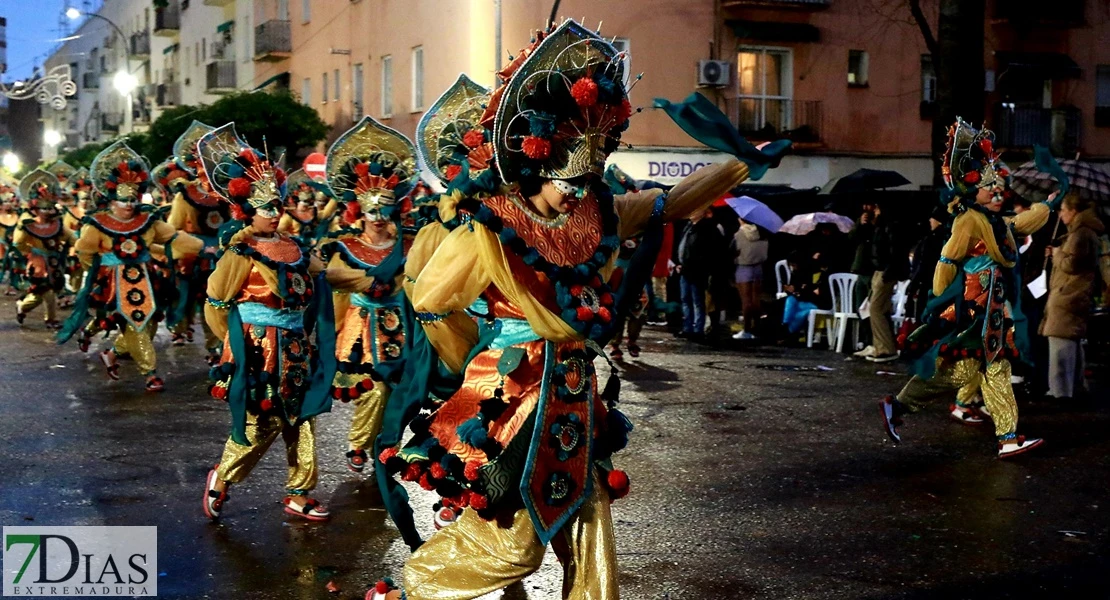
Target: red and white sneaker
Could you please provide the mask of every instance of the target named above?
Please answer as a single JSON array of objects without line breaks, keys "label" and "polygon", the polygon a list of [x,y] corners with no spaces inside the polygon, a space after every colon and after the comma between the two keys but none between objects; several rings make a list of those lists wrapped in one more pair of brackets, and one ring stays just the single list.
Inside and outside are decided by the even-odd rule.
[{"label": "red and white sneaker", "polygon": [[1043,445],[1044,440],[1039,438],[1027,438],[1024,436],[1017,436],[1016,438],[1003,442],[1001,440],[998,444],[998,458],[1001,459],[1009,458],[1029,451]]},{"label": "red and white sneaker", "polygon": [[374,587],[370,588],[365,595],[364,600],[387,600],[391,598],[390,593],[399,590],[393,583],[392,580],[387,579],[385,580],[379,580]]},{"label": "red and white sneaker", "polygon": [[351,472],[360,473],[363,471],[368,459],[367,453],[362,449],[348,450],[346,454],[347,463],[347,467]]},{"label": "red and white sneaker", "polygon": [[229,497],[226,488],[222,493],[214,488],[218,478],[217,470],[218,464],[209,471],[206,482],[206,487],[203,502],[203,507],[204,513],[210,520],[218,520],[222,507]]},{"label": "red and white sneaker", "polygon": [[973,426],[982,424],[986,421],[975,408],[962,406],[953,403],[950,408],[950,414],[953,419],[963,424]]},{"label": "red and white sneaker", "polygon": [[108,377],[113,380],[119,380],[120,378],[118,361],[115,352],[111,350],[105,350],[100,353],[100,358],[102,363],[105,366]]},{"label": "red and white sneaker", "polygon": [[165,387],[164,380],[158,376],[152,375],[147,380],[145,386],[145,391],[151,393],[158,393],[164,391]]},{"label": "red and white sneaker", "polygon": [[284,511],[289,514],[312,521],[327,521],[330,517],[330,512],[318,501],[312,498],[305,497],[305,504],[299,507],[294,504],[292,496],[288,496],[283,499]]},{"label": "red and white sneaker", "polygon": [[461,511],[456,511],[456,509],[448,507],[440,507],[434,514],[434,526],[437,531],[442,529],[456,522],[461,515]]},{"label": "red and white sneaker", "polygon": [[903,425],[902,415],[906,413],[904,405],[892,396],[888,395],[881,400],[879,405],[885,433],[896,444],[901,443],[901,438],[897,428]]}]

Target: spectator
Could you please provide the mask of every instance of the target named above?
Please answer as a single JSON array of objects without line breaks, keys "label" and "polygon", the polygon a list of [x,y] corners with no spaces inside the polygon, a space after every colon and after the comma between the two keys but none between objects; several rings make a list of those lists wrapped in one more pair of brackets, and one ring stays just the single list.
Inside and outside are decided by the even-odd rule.
[{"label": "spectator", "polygon": [[910,282],[907,292],[908,298],[912,300],[913,318],[919,321],[927,303],[931,292],[934,274],[940,257],[943,246],[949,235],[948,229],[945,225],[950,217],[946,209],[938,206],[931,215],[928,222],[930,230],[915,246],[911,265]]},{"label": "spectator", "polygon": [[907,240],[908,236],[901,232],[892,218],[883,215],[880,208],[875,207],[875,227],[872,239],[871,259],[874,272],[871,279],[872,285],[869,300],[869,317],[875,353],[866,360],[879,363],[889,362],[898,359],[898,354],[891,319],[893,309],[892,300],[894,289],[898,282],[909,277],[909,266]]},{"label": "spectator", "polygon": [[678,269],[680,277],[683,325],[678,337],[689,337],[697,340],[704,338],[706,318],[706,293],[714,268],[714,264],[721,253],[724,242],[721,234],[711,217],[713,210],[708,209],[693,216],[683,231],[678,250],[679,262]]},{"label": "spectator", "polygon": [[743,329],[732,337],[737,340],[754,339],[755,323],[760,313],[761,287],[765,263],[768,257],[769,243],[758,226],[741,220],[739,229],[733,237],[730,247],[734,254],[735,273],[734,280],[740,297],[743,323]]},{"label": "spectator", "polygon": [[791,283],[783,286],[783,290],[788,294],[784,307],[782,323],[790,334],[796,334],[806,325],[809,312],[816,309],[830,309],[832,305],[828,279],[829,266],[819,252],[811,257],[802,257],[796,254],[787,260],[791,273]]},{"label": "spectator", "polygon": [[[850,247],[854,248],[854,253],[849,272],[858,276],[852,300],[854,308],[858,308],[868,296],[871,288],[871,281],[874,270],[871,255],[873,242],[876,205],[872,203],[864,203],[856,226],[849,235]],[[872,337],[869,324],[862,323],[859,329],[860,337],[860,343],[865,345],[864,349],[854,354],[859,357],[868,357],[874,355],[874,347],[871,343]]]},{"label": "spectator", "polygon": [[1099,237],[1105,229],[1090,202],[1074,192],[1065,197],[1059,213],[1060,222],[1068,228],[1060,246],[1046,248],[1046,255],[1051,257],[1053,266],[1044,318],[1040,326],[1040,334],[1048,337],[1049,349],[1049,394],[1059,400],[1070,400],[1078,393],[1084,392],[1084,357],[1080,341],[1086,334],[1088,318],[1093,307],[1093,297],[1098,279]]},{"label": "spectator", "polygon": [[668,301],[667,287],[667,280],[673,268],[671,260],[674,244],[674,224],[668,221],[664,226],[663,235],[660,250],[653,269],[651,286],[649,290],[650,298],[648,312],[648,325],[666,326],[668,313],[672,310],[671,305]]}]

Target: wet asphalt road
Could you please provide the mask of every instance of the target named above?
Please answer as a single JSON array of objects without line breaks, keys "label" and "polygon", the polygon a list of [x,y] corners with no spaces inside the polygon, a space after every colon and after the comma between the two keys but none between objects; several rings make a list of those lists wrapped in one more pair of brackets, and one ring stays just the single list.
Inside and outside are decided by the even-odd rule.
[{"label": "wet asphalt road", "polygon": [[[1022,431],[1048,439],[1045,449],[1012,463],[995,460],[991,432],[951,423],[940,404],[910,419],[901,447],[890,446],[880,429],[875,400],[903,384],[903,377],[878,375],[874,366],[819,350],[765,348],[715,349],[679,342],[659,331],[648,331],[642,358],[624,364],[623,407],[636,425],[630,446],[616,461],[632,476],[632,494],[614,505],[623,598],[1110,598],[1107,551],[1110,533],[1110,410],[1063,412],[1042,403],[1022,407]],[[330,524],[310,524],[286,518],[279,505],[286,468],[278,445],[245,483],[236,486],[220,524],[210,524],[199,510],[206,470],[217,460],[229,425],[225,406],[207,397],[201,347],[171,348],[164,332],[157,341],[167,393],[146,395],[132,363],[124,363],[122,382],[108,382],[94,354],[81,355],[74,344],[55,347],[36,314],[22,330],[14,323],[14,302],[2,299],[0,315],[0,525],[156,525],[159,529],[159,595],[178,598],[358,598],[381,575],[397,574],[407,552],[381,507],[372,476],[351,475],[342,463],[350,406],[340,404],[317,422],[321,479],[317,494],[334,512]],[[511,599],[558,599],[560,571],[551,552],[543,569],[504,595]],[[418,522],[430,533],[430,495],[415,488]],[[811,368],[824,365],[833,371],[782,371],[783,366]],[[336,595],[325,590],[328,581],[340,587]]]}]

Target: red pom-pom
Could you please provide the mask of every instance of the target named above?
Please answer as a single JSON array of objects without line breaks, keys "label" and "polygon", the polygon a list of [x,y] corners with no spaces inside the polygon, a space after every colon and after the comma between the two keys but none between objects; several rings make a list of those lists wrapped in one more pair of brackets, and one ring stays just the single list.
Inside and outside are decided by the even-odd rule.
[{"label": "red pom-pom", "polygon": [[242,207],[233,204],[229,209],[229,213],[232,218],[236,220],[243,221],[248,221],[250,218],[248,214],[244,211]]},{"label": "red pom-pom", "polygon": [[610,499],[615,500],[622,498],[629,492],[630,486],[630,481],[626,473],[620,470],[613,470],[608,473],[607,480],[607,486],[610,492]]},{"label": "red pom-pom", "polygon": [[596,104],[598,97],[598,85],[591,77],[585,76],[574,83],[570,91],[571,95],[579,106],[585,108],[590,107]]},{"label": "red pom-pom", "polygon": [[354,170],[356,174],[360,177],[369,177],[369,163],[360,162],[354,166]]},{"label": "red pom-pom", "polygon": [[257,154],[250,148],[243,148],[240,153],[239,156],[247,160],[252,164],[258,160]]},{"label": "red pom-pom", "polygon": [[234,178],[229,183],[227,188],[229,196],[236,198],[244,198],[250,196],[251,192],[251,185],[249,180],[245,178]]},{"label": "red pom-pom", "polygon": [[225,400],[227,396],[227,388],[219,385],[214,385],[211,390],[211,395],[216,399],[221,400]]},{"label": "red pom-pom", "polygon": [[448,181],[452,181],[460,174],[462,170],[461,165],[453,164],[446,167],[444,171],[444,174]]},{"label": "red pom-pom", "polygon": [[570,291],[571,295],[575,297],[580,297],[584,291],[584,287],[580,284],[576,284],[571,286]]},{"label": "red pom-pom", "polygon": [[485,142],[483,132],[479,129],[472,129],[463,136],[463,143],[470,148],[476,148]]},{"label": "red pom-pom", "polygon": [[598,311],[598,315],[602,322],[606,323],[610,322],[611,318],[611,313],[607,307],[601,306]]},{"label": "red pom-pom", "polygon": [[357,201],[352,201],[347,204],[343,217],[348,224],[352,224],[358,221],[362,216],[361,207]]},{"label": "red pom-pom", "polygon": [[379,455],[379,461],[384,464],[390,459],[398,455],[398,449],[394,447],[390,447],[383,450]]},{"label": "red pom-pom", "polygon": [[374,585],[374,591],[379,594],[385,594],[391,591],[391,586],[384,581],[380,580]]},{"label": "red pom-pom", "polygon": [[410,463],[406,469],[402,478],[403,480],[408,481],[416,481],[420,478],[421,474],[421,470],[420,465],[414,463]]},{"label": "red pom-pom", "polygon": [[964,176],[964,181],[969,184],[977,184],[981,179],[981,174],[977,171],[971,171]]},{"label": "red pom-pom", "polygon": [[631,117],[633,110],[629,101],[626,97],[615,110],[615,117],[618,124],[622,123]]},{"label": "red pom-pom", "polygon": [[447,474],[446,470],[439,462],[433,463],[429,470],[432,477],[436,479],[440,479],[444,478]]},{"label": "red pom-pom", "polygon": [[274,170],[275,180],[279,186],[284,184],[286,180],[286,174],[284,170],[279,168]]},{"label": "red pom-pom", "polygon": [[534,136],[528,136],[523,139],[522,145],[522,149],[526,156],[534,160],[542,160],[546,159],[550,156],[551,148],[551,143],[546,139]]},{"label": "red pom-pom", "polygon": [[608,306],[612,306],[614,302],[614,299],[611,293],[607,292],[601,294],[599,300],[602,305]]},{"label": "red pom-pom", "polygon": [[985,138],[980,141],[979,145],[984,154],[988,156],[988,157],[992,156],[993,150],[993,146],[992,142],[989,138]]},{"label": "red pom-pom", "polygon": [[576,317],[579,321],[588,322],[592,320],[594,316],[594,314],[588,307],[582,306],[576,310]]},{"label": "red pom-pom", "polygon": [[419,485],[424,489],[428,491],[434,491],[435,487],[426,473],[420,477],[419,481]]},{"label": "red pom-pom", "polygon": [[267,398],[260,401],[260,406],[263,411],[268,411],[272,408],[273,404],[272,400]]},{"label": "red pom-pom", "polygon": [[472,493],[470,497],[469,506],[477,510],[482,510],[488,507],[488,500],[485,496],[478,494],[474,494]]},{"label": "red pom-pom", "polygon": [[467,480],[472,481],[477,481],[479,477],[479,469],[482,465],[476,461],[468,461],[464,468],[464,475]]}]

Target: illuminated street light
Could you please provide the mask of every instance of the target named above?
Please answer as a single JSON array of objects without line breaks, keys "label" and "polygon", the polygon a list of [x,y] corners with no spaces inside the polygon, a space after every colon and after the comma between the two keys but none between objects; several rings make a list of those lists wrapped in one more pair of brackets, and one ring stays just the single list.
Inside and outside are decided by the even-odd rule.
[{"label": "illuminated street light", "polygon": [[2,162],[3,166],[11,173],[17,173],[22,167],[22,163],[19,157],[14,152],[8,152],[3,155]]},{"label": "illuminated street light", "polygon": [[113,76],[113,85],[115,89],[125,96],[129,95],[138,87],[138,81],[136,77],[124,70],[120,70]]},{"label": "illuminated street light", "polygon": [[82,12],[78,9],[74,7],[71,7],[66,10],[66,16],[71,20],[76,20],[82,16]]},{"label": "illuminated street light", "polygon": [[44,132],[44,142],[49,146],[53,147],[57,146],[62,143],[63,138],[61,134],[57,130],[49,129]]}]

